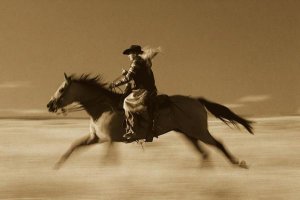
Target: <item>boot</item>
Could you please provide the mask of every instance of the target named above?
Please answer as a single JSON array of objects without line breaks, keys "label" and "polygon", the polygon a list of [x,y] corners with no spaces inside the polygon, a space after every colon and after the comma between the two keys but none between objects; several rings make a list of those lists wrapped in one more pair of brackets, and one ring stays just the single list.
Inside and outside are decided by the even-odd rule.
[{"label": "boot", "polygon": [[153,136],[151,134],[147,134],[145,140],[147,142],[153,142]]},{"label": "boot", "polygon": [[126,133],[122,136],[125,138],[128,140],[129,140],[136,136],[136,135],[131,126],[130,122],[126,119],[125,121],[126,125],[126,130],[125,128]]},{"label": "boot", "polygon": [[149,120],[148,122],[148,126],[147,131],[148,129],[146,136],[146,142],[152,142],[154,137],[158,138],[157,134],[154,128],[154,122],[153,120]]}]

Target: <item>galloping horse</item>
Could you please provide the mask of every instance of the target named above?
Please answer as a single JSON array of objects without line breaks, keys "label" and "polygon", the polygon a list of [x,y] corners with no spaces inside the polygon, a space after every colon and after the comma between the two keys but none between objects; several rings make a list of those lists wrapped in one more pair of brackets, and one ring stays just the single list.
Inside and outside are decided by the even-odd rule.
[{"label": "galloping horse", "polygon": [[[78,77],[74,76],[67,76],[65,73],[65,80],[58,89],[47,105],[49,112],[53,112],[73,110],[78,108],[72,107],[73,103],[78,103],[79,106],[87,112],[90,117],[90,132],[85,136],[75,141],[67,151],[62,156],[56,164],[57,169],[68,159],[72,152],[80,147],[98,143],[109,142],[131,142],[137,140],[145,139],[144,133],[138,133],[135,139],[131,141],[126,140],[123,136],[125,132],[123,125],[124,119],[124,112],[120,107],[120,102],[122,101],[123,95],[110,90],[101,80],[98,76],[94,77],[84,74]],[[200,140],[205,143],[214,146],[224,153],[224,154],[232,164],[243,168],[247,168],[245,161],[240,161],[228,152],[222,143],[218,141],[212,136],[208,130],[207,112],[206,109],[211,112],[214,116],[218,118],[227,124],[231,123],[234,125],[241,124],[248,132],[253,134],[252,129],[251,122],[235,114],[225,106],[211,102],[203,98],[195,98],[179,95],[169,96],[169,102],[167,106],[164,106],[155,111],[154,127],[158,136],[171,131],[175,131],[183,134],[203,157],[203,159],[208,159],[208,153],[204,151],[198,142]]]}]

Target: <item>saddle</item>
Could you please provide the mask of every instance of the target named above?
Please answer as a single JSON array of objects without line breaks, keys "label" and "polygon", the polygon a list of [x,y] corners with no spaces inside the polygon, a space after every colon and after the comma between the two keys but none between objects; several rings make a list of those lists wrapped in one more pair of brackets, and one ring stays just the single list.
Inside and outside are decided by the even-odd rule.
[{"label": "saddle", "polygon": [[[156,126],[159,115],[159,110],[169,107],[171,101],[169,96],[164,94],[160,94],[162,95],[154,95],[152,96],[145,102],[147,107],[147,114],[143,112],[144,113],[131,113],[130,118],[125,118],[123,122],[123,126],[127,133],[131,131],[128,130],[132,130],[136,133],[141,133],[140,131],[145,132],[143,131],[148,130],[146,136],[145,141],[147,142],[151,142],[153,141],[153,137],[158,137],[157,128]],[[122,110],[124,113],[124,110],[122,106]],[[128,143],[131,140],[127,140]],[[132,139],[135,140],[135,138]]]},{"label": "saddle", "polygon": [[160,95],[155,96],[150,103],[151,104],[153,104],[149,107],[152,107],[152,111],[154,112],[161,109],[167,108],[170,104],[171,103],[170,98],[168,95],[164,94],[160,94]]},{"label": "saddle", "polygon": [[[159,115],[159,110],[166,108],[170,105],[170,97],[164,94],[156,95],[156,91],[145,96],[145,93],[142,91],[136,90],[131,90],[131,86],[126,86],[123,96],[119,105],[119,110],[125,111],[124,108],[128,111],[124,120],[123,126],[126,131],[125,137],[130,135],[131,132],[136,133],[146,132],[146,142],[152,142],[154,137],[158,137],[156,127],[155,125]],[[122,105],[124,101],[124,106]]]},{"label": "saddle", "polygon": [[[154,95],[149,98],[146,103],[149,108],[151,109],[147,110],[153,114],[156,111],[160,109],[162,109],[168,107],[170,104],[170,98],[168,95],[164,94],[159,94],[161,95]],[[119,105],[119,109],[122,110],[123,110],[123,103],[125,98],[132,92],[132,88],[130,84],[129,83],[126,87],[120,102]]]}]

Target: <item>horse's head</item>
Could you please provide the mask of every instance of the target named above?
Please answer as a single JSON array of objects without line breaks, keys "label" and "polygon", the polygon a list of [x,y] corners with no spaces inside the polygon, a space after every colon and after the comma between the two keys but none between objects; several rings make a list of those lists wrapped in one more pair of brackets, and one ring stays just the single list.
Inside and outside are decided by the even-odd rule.
[{"label": "horse's head", "polygon": [[60,86],[54,94],[47,105],[49,112],[56,112],[60,109],[62,109],[66,106],[74,102],[75,101],[75,97],[72,91],[73,91],[71,85],[72,87],[72,78],[67,76],[64,72],[65,80]]},{"label": "horse's head", "polygon": [[88,74],[83,74],[78,77],[74,76],[76,75],[68,76],[64,73],[65,80],[57,90],[52,97],[47,105],[49,112],[53,112],[62,111],[62,113],[66,113],[72,111],[85,110],[91,115],[97,116],[100,112],[107,109],[107,108],[111,109],[111,107],[118,106],[121,99],[122,95],[112,91],[107,88],[105,83],[102,83],[99,76],[92,77]]}]

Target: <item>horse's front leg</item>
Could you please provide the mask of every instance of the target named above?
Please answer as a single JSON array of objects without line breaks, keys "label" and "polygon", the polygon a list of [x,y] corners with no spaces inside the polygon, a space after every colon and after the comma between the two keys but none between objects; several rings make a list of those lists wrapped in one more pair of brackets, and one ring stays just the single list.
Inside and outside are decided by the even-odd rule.
[{"label": "horse's front leg", "polygon": [[99,143],[99,139],[98,136],[93,133],[90,133],[80,138],[73,142],[68,150],[64,153],[56,164],[55,163],[54,169],[59,169],[64,163],[71,155],[74,151],[81,147],[93,144]]}]

